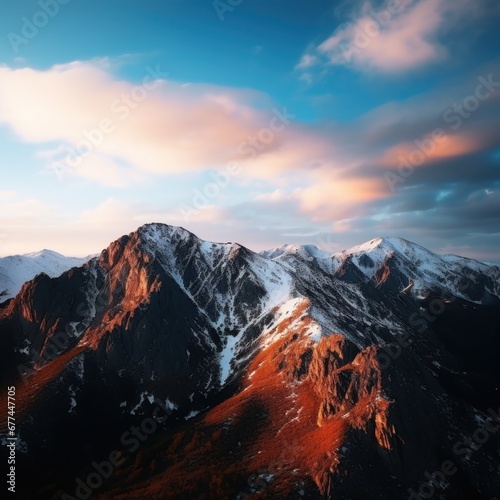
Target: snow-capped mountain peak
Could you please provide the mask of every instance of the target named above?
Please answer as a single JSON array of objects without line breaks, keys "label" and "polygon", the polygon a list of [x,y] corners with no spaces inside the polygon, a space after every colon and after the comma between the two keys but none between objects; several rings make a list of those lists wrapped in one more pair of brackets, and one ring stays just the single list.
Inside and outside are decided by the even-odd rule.
[{"label": "snow-capped mountain peak", "polygon": [[[475,302],[488,301],[490,293],[499,297],[500,287],[500,269],[468,258],[448,255],[439,255],[417,244],[402,238],[386,237],[373,239],[368,242],[338,253],[333,256],[339,263],[351,262],[369,279],[376,279],[384,269],[393,271],[393,276],[396,272],[403,288],[411,281],[414,282],[413,294],[417,297],[429,292],[441,292],[445,291],[461,298]],[[477,286],[478,281],[486,283],[486,296],[480,293]]]}]

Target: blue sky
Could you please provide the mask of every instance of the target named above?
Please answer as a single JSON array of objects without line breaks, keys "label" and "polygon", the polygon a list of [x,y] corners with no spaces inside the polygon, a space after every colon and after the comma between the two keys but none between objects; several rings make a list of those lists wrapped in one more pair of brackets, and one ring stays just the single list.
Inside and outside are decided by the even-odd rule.
[{"label": "blue sky", "polygon": [[49,248],[74,256],[97,252],[114,239],[152,220],[183,226],[208,240],[239,242],[257,250],[287,243],[310,243],[334,252],[377,236],[401,236],[440,252],[456,253],[492,262],[500,262],[500,140],[498,133],[500,112],[499,4],[492,0],[476,4],[463,0],[399,0],[372,2],[209,0],[176,1],[88,0],[4,1],[0,25],[0,256]]}]

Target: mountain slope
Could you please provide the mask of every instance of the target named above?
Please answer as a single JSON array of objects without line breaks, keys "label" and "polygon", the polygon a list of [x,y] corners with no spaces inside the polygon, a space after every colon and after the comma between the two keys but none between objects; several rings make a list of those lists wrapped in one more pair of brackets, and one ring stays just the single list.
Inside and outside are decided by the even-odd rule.
[{"label": "mountain slope", "polygon": [[59,276],[64,272],[73,267],[79,267],[89,260],[91,256],[83,258],[66,257],[56,252],[48,250],[41,250],[43,251],[28,254],[11,256],[0,258],[0,302],[13,297],[20,291],[23,284],[32,279],[38,274],[43,272],[51,277],[55,277]]},{"label": "mountain slope", "polygon": [[[329,255],[312,246],[283,248],[257,254],[239,245],[204,242],[185,229],[151,223],[114,242],[95,259],[54,279],[42,274],[25,284],[17,297],[0,307],[3,377],[9,384],[16,383],[20,441],[20,465],[31,471],[37,498],[61,498],[64,492],[75,496],[76,477],[87,478],[93,460],[103,460],[113,450],[122,450],[126,460],[94,492],[99,498],[198,498],[246,498],[402,498],[426,480],[425,472],[439,470],[444,459],[453,460],[458,471],[435,488],[444,499],[479,494],[491,499],[500,481],[499,439],[493,433],[472,459],[464,460],[454,447],[493,419],[489,411],[498,407],[500,380],[495,366],[500,344],[495,329],[499,316],[499,269],[460,258],[441,257],[405,240],[379,239],[339,254]],[[130,447],[127,432],[156,415],[160,407],[169,418],[157,422],[152,436]],[[27,484],[26,498],[35,495]],[[401,293],[411,280],[415,287]],[[85,451],[68,455],[68,448]]]}]

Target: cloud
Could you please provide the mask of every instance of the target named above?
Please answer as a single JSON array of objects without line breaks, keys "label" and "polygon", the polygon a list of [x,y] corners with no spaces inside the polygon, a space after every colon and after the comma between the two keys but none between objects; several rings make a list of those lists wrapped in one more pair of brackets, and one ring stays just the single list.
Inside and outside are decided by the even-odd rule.
[{"label": "cloud", "polygon": [[[444,113],[458,104],[475,104],[470,100],[479,82],[478,77],[490,75],[498,82],[498,60],[457,80],[443,79],[439,87],[426,93],[384,104],[350,123],[302,123],[293,117],[293,109],[285,109],[258,92],[198,84],[185,85],[158,77],[148,82],[155,85],[143,100],[124,110],[127,96],[144,94],[134,83],[117,78],[106,64],[90,61],[56,66],[47,70],[0,68],[0,122],[14,130],[20,140],[37,146],[39,162],[59,161],[107,118],[115,128],[82,161],[65,175],[117,188],[134,187],[129,191],[121,192],[95,190],[84,213],[75,208],[71,215],[51,202],[55,192],[39,193],[40,200],[0,192],[0,216],[3,254],[49,247],[64,253],[75,253],[75,241],[81,254],[98,251],[116,237],[154,220],[185,226],[202,237],[221,241],[236,240],[256,249],[291,241],[288,235],[334,232],[341,234],[346,247],[388,232],[437,248],[439,238],[448,237],[451,245],[464,240],[472,246],[474,231],[490,236],[498,225],[499,159],[493,154],[500,149],[500,142],[492,124],[497,124],[500,108],[500,90],[496,90],[453,130],[454,121],[446,122]],[[228,187],[189,221],[184,219],[178,205],[192,204],[194,188],[204,189],[209,169],[222,171],[230,160],[241,163],[241,171]],[[387,186],[384,171],[397,169],[397,156],[410,154],[435,128],[443,128],[448,140],[437,145],[420,166],[392,193]],[[161,188],[175,186],[175,196],[164,196],[165,206],[150,206],[149,198],[160,200]],[[148,183],[148,192],[134,189],[139,183]],[[482,236],[492,248],[497,239]],[[293,241],[316,243],[298,235]],[[279,124],[279,131],[272,132],[270,123]]]},{"label": "cloud", "polygon": [[396,145],[385,151],[381,163],[386,167],[398,167],[403,163],[410,164],[414,167],[424,166],[428,164],[434,164],[437,160],[467,155],[480,149],[482,145],[480,140],[471,134],[452,134],[446,135],[444,132],[435,138],[430,134],[411,142],[404,142]]},{"label": "cloud", "polygon": [[443,59],[448,56],[448,50],[442,38],[452,28],[459,24],[463,25],[472,19],[477,19],[490,12],[489,5],[475,5],[471,7],[470,2],[462,0],[387,0],[379,9],[369,2],[363,3],[362,8],[352,12],[350,21],[338,26],[326,40],[306,52],[296,66],[297,70],[307,70],[309,75],[313,65],[341,65],[350,66],[362,71],[377,71],[391,73],[405,72]]},{"label": "cloud", "polygon": [[[104,172],[114,171],[112,176],[120,175],[121,165],[127,165],[138,171],[153,174],[165,174],[200,169],[222,164],[240,157],[238,146],[249,136],[259,131],[271,117],[252,104],[264,98],[256,92],[229,89],[207,85],[184,85],[163,79],[161,69],[149,68],[144,70],[144,81],[138,85],[115,78],[107,66],[100,61],[61,64],[45,71],[28,68],[18,69],[0,67],[0,122],[10,126],[21,140],[43,146],[50,145],[48,152],[57,153],[50,159],[68,166],[67,171],[75,170],[75,175],[95,179],[97,170]],[[109,184],[104,173],[102,181]],[[105,161],[109,168],[102,168]]]},{"label": "cloud", "polygon": [[317,63],[318,59],[315,55],[306,53],[302,56],[300,62],[296,65],[295,69],[305,69],[315,65]]},{"label": "cloud", "polygon": [[4,201],[9,200],[15,199],[18,195],[15,191],[11,191],[1,190],[0,193],[0,202]]},{"label": "cloud", "polygon": [[293,195],[299,202],[302,213],[309,215],[314,220],[324,221],[328,220],[334,222],[354,216],[363,216],[369,203],[387,196],[387,187],[382,178],[351,178],[345,179],[325,176],[322,171],[315,183],[305,188],[299,188],[294,191]]},{"label": "cloud", "polygon": [[111,63],[105,58],[96,61],[71,63],[52,67],[48,70],[0,68],[0,122],[12,129],[21,141],[37,145],[39,158],[60,177],[75,176],[116,188],[132,185],[160,176],[225,168],[230,162],[238,162],[244,167],[242,177],[272,178],[286,172],[307,168],[311,165],[328,162],[335,155],[336,145],[315,131],[295,121],[293,113],[285,107],[275,105],[264,95],[255,91],[234,89],[205,84],[184,84],[164,79],[160,68],[145,68],[143,81],[135,85],[114,76]]}]

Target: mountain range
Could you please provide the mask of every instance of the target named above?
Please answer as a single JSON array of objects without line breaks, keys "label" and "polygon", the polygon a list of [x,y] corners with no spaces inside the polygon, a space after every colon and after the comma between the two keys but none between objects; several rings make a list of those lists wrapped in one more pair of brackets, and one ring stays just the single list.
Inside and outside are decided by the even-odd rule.
[{"label": "mountain range", "polygon": [[[216,498],[310,498],[351,499],[436,498],[497,498],[500,491],[500,375],[496,366],[500,350],[500,268],[457,256],[436,254],[402,238],[380,238],[332,255],[313,246],[287,246],[256,253],[236,243],[207,243],[183,228],[149,223],[111,243],[100,255],[85,259],[70,259],[45,251],[38,255],[0,259],[0,330],[2,387],[16,385],[18,473],[27,479],[19,482],[19,498],[56,499],[86,498],[115,499]],[[2,408],[6,407],[7,393],[0,396]],[[3,416],[0,428],[5,433],[7,420]]]},{"label": "mountain range", "polygon": [[92,258],[92,255],[84,258],[67,257],[56,252],[47,249],[37,252],[0,258],[0,302],[13,297],[18,293],[24,283],[34,278],[37,274],[44,273],[51,277],[58,277],[64,272],[73,267],[79,267]]}]

